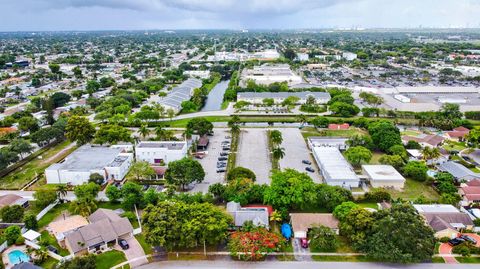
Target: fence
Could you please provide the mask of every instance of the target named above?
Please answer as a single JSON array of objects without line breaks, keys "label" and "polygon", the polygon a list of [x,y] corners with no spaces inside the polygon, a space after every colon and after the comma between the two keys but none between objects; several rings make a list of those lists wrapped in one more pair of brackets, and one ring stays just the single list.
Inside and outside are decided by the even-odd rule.
[{"label": "fence", "polygon": [[37,214],[36,219],[38,221],[45,215],[60,202],[57,199],[56,201],[46,207],[40,212]]},{"label": "fence", "polygon": [[0,253],[4,251],[8,246],[7,241],[3,242],[0,246]]}]

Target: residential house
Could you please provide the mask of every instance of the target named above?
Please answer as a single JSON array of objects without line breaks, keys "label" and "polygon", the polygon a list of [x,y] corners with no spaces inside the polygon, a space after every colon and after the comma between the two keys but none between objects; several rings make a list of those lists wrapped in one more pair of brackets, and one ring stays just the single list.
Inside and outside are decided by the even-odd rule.
[{"label": "residential house", "polygon": [[19,205],[25,208],[28,207],[29,204],[28,199],[27,199],[15,194],[8,194],[0,196],[0,208],[2,208],[6,206]]},{"label": "residential house", "polygon": [[458,209],[451,205],[437,204],[429,205],[414,205],[417,212],[423,216],[426,222],[435,232],[435,237],[438,238],[447,237],[452,238],[457,236],[459,232],[465,229],[473,229],[473,223],[470,217],[465,213],[459,211]]},{"label": "residential house", "polygon": [[108,209],[99,209],[88,217],[90,224],[79,228],[73,232],[66,235],[65,242],[65,246],[70,252],[72,254],[76,256],[92,253],[107,251],[110,249],[109,245],[118,243],[119,239],[127,239],[133,236],[133,228],[129,220],[121,217],[113,211]]},{"label": "residential house", "polygon": [[459,163],[452,161],[448,161],[438,165],[437,168],[441,171],[450,173],[458,182],[465,181],[470,181],[474,179],[479,179],[480,177],[480,173],[476,173]]},{"label": "residential house", "polygon": [[339,233],[339,221],[330,213],[290,213],[290,220],[294,234],[294,238],[306,238],[309,230],[310,229],[317,226],[324,226],[329,228],[337,234]]},{"label": "residential house", "polygon": [[415,136],[404,135],[400,138],[402,138],[402,142],[405,144],[409,142],[410,141],[415,141],[419,143],[422,147],[426,147],[435,148],[439,146],[444,142],[445,138],[441,136],[433,134],[421,134],[423,135]]},{"label": "residential house", "polygon": [[58,242],[63,246],[65,246],[65,242],[64,242],[66,235],[76,230],[81,227],[88,225],[90,223],[85,218],[79,215],[74,215],[72,216],[64,217],[63,219],[50,223],[46,228],[46,230],[53,234]]},{"label": "residential house", "polygon": [[459,142],[465,141],[466,136],[468,135],[470,131],[469,129],[462,126],[456,128],[451,131],[446,132],[445,135],[446,138],[453,141]]},{"label": "residential house", "polygon": [[475,179],[470,181],[466,183],[461,184],[461,186],[459,190],[459,194],[462,198],[462,204],[465,205],[469,205],[473,203],[480,203],[480,181],[479,179]]},{"label": "residential house", "polygon": [[367,176],[372,187],[377,188],[392,188],[398,190],[403,189],[405,181],[406,181],[404,177],[392,166],[388,165],[362,165],[362,169],[363,173]]},{"label": "residential house", "polygon": [[232,201],[227,203],[227,207],[226,208],[228,213],[233,216],[235,227],[242,227],[246,221],[252,221],[254,226],[260,226],[269,229],[269,214],[268,207],[264,206],[252,207],[241,207],[240,203]]}]

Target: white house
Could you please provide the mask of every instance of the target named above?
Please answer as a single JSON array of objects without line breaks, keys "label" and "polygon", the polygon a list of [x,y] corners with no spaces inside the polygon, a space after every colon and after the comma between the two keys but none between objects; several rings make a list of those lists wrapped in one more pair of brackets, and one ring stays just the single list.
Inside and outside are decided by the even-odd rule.
[{"label": "white house", "polygon": [[122,180],[128,172],[133,160],[133,154],[129,153],[125,153],[123,149],[101,146],[83,145],[68,156],[63,162],[53,164],[45,170],[45,175],[47,180],[47,184],[65,184],[80,185],[88,182],[90,175],[94,173],[97,173],[103,176],[105,180]]},{"label": "white house", "polygon": [[405,178],[393,167],[389,165],[362,165],[363,172],[368,178],[372,187],[377,188],[393,188],[399,190],[403,189],[405,181]]},{"label": "white house", "polygon": [[186,142],[182,141],[142,141],[136,146],[135,155],[137,161],[144,161],[148,162],[152,164],[159,164],[163,163],[168,164],[169,162],[179,160],[183,158],[187,155],[188,147]]}]

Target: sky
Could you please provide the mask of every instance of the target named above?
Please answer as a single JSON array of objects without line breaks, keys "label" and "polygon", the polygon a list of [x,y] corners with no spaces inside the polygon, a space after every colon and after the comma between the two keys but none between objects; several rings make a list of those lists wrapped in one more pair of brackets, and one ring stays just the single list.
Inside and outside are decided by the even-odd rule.
[{"label": "sky", "polygon": [[428,27],[440,28],[459,27],[473,27],[480,28],[480,0],[0,0],[0,31],[46,31],[69,30],[114,30],[185,29],[287,29],[356,28],[405,28]]}]

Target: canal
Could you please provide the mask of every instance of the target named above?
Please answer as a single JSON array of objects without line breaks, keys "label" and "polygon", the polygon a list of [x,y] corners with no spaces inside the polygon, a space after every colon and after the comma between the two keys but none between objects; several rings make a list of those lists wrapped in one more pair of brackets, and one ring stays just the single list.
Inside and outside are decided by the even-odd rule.
[{"label": "canal", "polygon": [[229,79],[228,81],[220,81],[210,92],[206,101],[206,102],[205,106],[201,110],[202,112],[207,111],[212,111],[221,110],[221,106],[223,102],[223,97],[229,83]]}]

